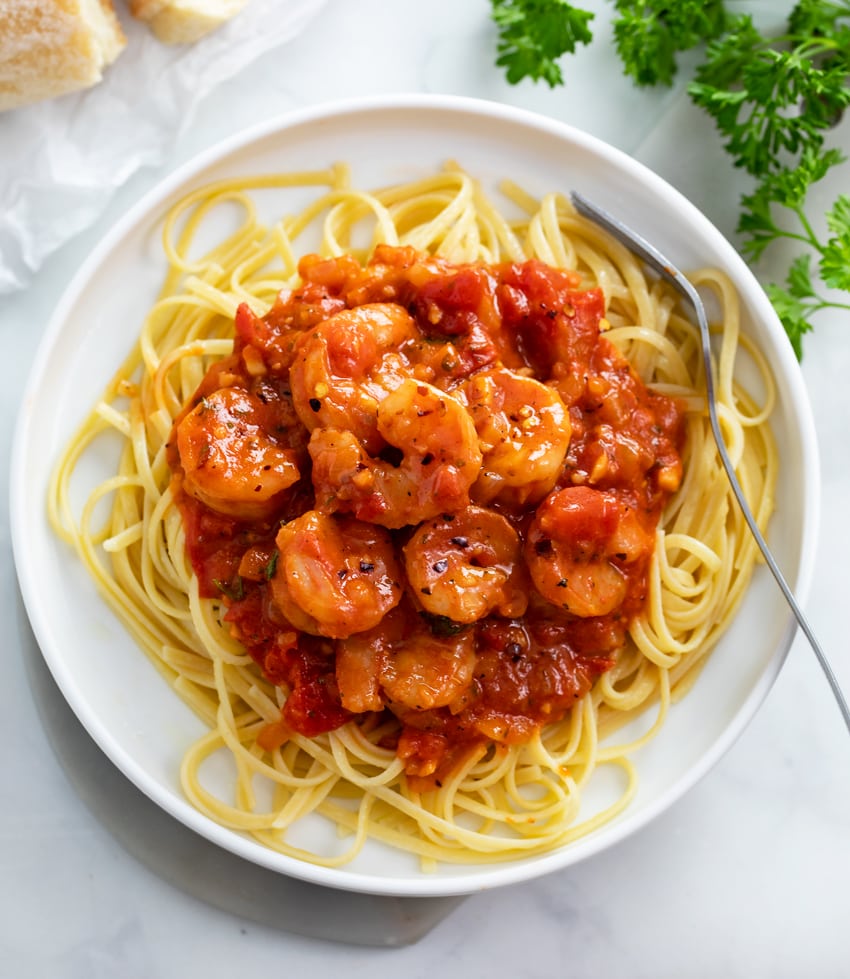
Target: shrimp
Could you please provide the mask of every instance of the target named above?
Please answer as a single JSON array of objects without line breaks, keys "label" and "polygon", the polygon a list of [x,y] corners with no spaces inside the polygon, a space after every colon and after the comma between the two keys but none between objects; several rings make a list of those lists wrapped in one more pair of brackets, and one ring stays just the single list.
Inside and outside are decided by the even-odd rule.
[{"label": "shrimp", "polygon": [[346,709],[354,713],[382,710],[386,706],[381,687],[381,680],[388,666],[391,650],[399,645],[411,628],[411,622],[416,629],[421,627],[416,613],[405,596],[400,604],[390,610],[376,626],[366,631],[336,640],[334,645],[335,655],[335,671],[341,702]]},{"label": "shrimp", "polygon": [[354,713],[381,710],[384,706],[381,694],[380,677],[388,656],[387,648],[376,635],[381,629],[380,625],[375,629],[338,640],[335,644],[335,673],[341,701],[344,708]]},{"label": "shrimp", "polygon": [[425,626],[420,626],[389,650],[383,663],[379,681],[384,696],[393,712],[402,718],[406,712],[421,712],[462,702],[473,683],[476,659],[474,630],[464,630],[452,636],[435,636]]},{"label": "shrimp", "polygon": [[461,705],[471,694],[477,656],[474,630],[464,629],[452,635],[436,636],[406,602],[388,613],[380,624],[368,631],[335,642],[336,677],[343,707],[355,713],[380,710],[388,706],[400,717],[450,705]]},{"label": "shrimp", "polygon": [[403,347],[422,338],[415,322],[402,306],[392,303],[372,303],[338,312],[308,331],[300,344],[290,371],[290,381],[295,407],[302,422],[311,432],[317,428],[339,428],[351,431],[369,452],[377,452],[384,444],[378,431],[377,406],[409,373]]},{"label": "shrimp", "polygon": [[463,508],[469,504],[469,490],[479,473],[482,458],[474,425],[463,405],[452,396],[425,382],[406,378],[377,405],[377,430],[388,446],[379,456],[371,456],[353,432],[330,428],[315,429],[307,446],[313,463],[312,476],[318,509],[355,513],[358,518],[392,529],[414,524],[443,512]]},{"label": "shrimp", "polygon": [[283,493],[300,479],[297,449],[277,443],[269,433],[267,408],[257,396],[239,387],[224,387],[210,393],[178,422],[176,432],[176,443],[183,474],[183,488],[187,493],[217,512],[242,519],[265,519],[273,516],[281,501]]},{"label": "shrimp", "polygon": [[473,500],[486,504],[498,499],[503,502],[523,505],[541,500],[551,491],[561,471],[570,442],[571,430],[568,412],[557,392],[539,381],[502,367],[476,373],[462,388],[462,397],[474,421],[483,454],[482,471],[472,491]]},{"label": "shrimp", "polygon": [[628,568],[652,551],[652,538],[640,525],[634,509],[615,493],[582,486],[572,486],[553,493],[540,505],[528,531],[525,549],[526,562],[534,584],[542,596],[553,604],[581,618],[606,615],[618,609],[626,600],[629,590]]},{"label": "shrimp", "polygon": [[471,506],[452,514],[445,514],[421,523],[403,550],[407,577],[418,601],[427,612],[462,623],[471,623],[494,611],[508,619],[524,614],[527,604],[527,592],[520,579],[521,547],[518,535],[506,518],[492,510]]},{"label": "shrimp", "polygon": [[272,601],[293,627],[309,633],[334,638],[344,638],[376,626],[387,612],[397,605],[403,594],[401,568],[396,558],[392,541],[387,531],[349,517],[337,517],[312,511],[308,511],[280,528],[275,541],[279,556],[270,582]]}]

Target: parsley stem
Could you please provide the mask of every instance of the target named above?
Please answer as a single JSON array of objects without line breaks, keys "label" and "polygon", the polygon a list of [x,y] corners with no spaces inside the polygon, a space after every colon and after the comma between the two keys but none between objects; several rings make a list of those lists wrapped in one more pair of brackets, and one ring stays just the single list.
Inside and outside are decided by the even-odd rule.
[{"label": "parsley stem", "polygon": [[815,307],[814,311],[818,311],[825,308],[829,308],[850,311],[850,304],[831,301],[822,299],[822,297],[817,297],[822,301]]},{"label": "parsley stem", "polygon": [[[850,310],[850,304],[826,301],[813,291],[812,274],[828,288],[850,293],[850,195],[842,192],[826,216],[827,230],[818,235],[804,210],[808,190],[846,157],[838,148],[824,148],[824,136],[850,108],[850,0],[794,0],[780,33],[764,35],[750,13],[731,13],[725,0],[610,0],[615,10],[612,38],[626,74],[638,85],[670,84],[677,70],[676,55],[701,44],[705,54],[687,86],[692,102],[712,116],[733,164],[755,179],[754,192],[742,195],[738,229],[744,254],[757,261],[772,242],[784,238],[804,246],[791,265],[785,285],[768,287],[798,358],[802,358],[802,336],[812,329],[807,317],[823,308]],[[512,84],[523,78],[546,81],[550,86],[565,84],[558,62],[561,55],[591,41],[593,13],[576,6],[576,0],[489,0],[499,34],[498,61]]]},{"label": "parsley stem", "polygon": [[823,253],[823,247],[816,235],[805,213],[800,205],[795,205],[793,209],[805,231],[805,237],[797,234],[787,234],[786,237],[793,238],[806,242],[820,253]]}]

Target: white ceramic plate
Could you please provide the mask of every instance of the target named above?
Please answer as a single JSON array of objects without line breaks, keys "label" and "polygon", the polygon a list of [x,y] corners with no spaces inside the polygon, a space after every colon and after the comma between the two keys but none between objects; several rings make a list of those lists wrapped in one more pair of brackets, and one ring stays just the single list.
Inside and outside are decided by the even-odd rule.
[{"label": "white ceramic plate", "polygon": [[431,172],[451,157],[493,188],[507,174],[533,193],[577,189],[638,229],[684,269],[709,264],[727,269],[742,296],[745,329],[768,355],[781,393],[773,421],[782,461],[776,512],[770,528],[770,540],[792,586],[804,597],[810,582],[816,526],[817,463],[813,422],[801,375],[769,302],[734,249],[690,203],[658,177],[618,151],[565,125],[494,104],[452,98],[409,96],[330,106],[294,114],[233,138],[182,168],[128,213],[86,261],[55,312],[37,356],[18,423],[12,469],[12,529],[16,563],[25,603],[46,661],[72,709],[111,760],[163,809],[213,842],[256,863],[302,879],[355,891],[402,895],[454,895],[531,878],[583,859],[626,837],[671,804],[716,762],[752,717],[778,673],[793,636],[793,624],[773,579],[760,567],[734,625],[712,657],[694,690],[673,710],[660,736],[636,756],[641,788],[629,810],[592,835],[546,856],[490,866],[446,867],[426,876],[413,858],[371,844],[348,868],[324,869],[270,852],[250,839],[216,825],[187,805],[178,786],[178,767],[185,747],[201,732],[198,720],[173,694],[101,600],[71,551],[53,536],[44,517],[48,474],[58,453],[130,347],[161,282],[164,266],[159,243],[160,220],[169,203],[208,180],[249,172],[320,168],[343,157],[350,162],[357,186],[377,186]]}]

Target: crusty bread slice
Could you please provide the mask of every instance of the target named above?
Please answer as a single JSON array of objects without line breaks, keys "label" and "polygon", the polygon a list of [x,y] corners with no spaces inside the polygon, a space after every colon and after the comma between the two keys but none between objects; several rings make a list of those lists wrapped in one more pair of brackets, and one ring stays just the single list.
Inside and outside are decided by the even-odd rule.
[{"label": "crusty bread slice", "polygon": [[126,40],[110,0],[0,0],[0,111],[85,88],[101,81],[103,69],[114,61],[126,45]]},{"label": "crusty bread slice", "polygon": [[176,44],[192,43],[233,18],[244,8],[248,0],[130,0],[130,9],[134,16],[149,23],[157,38],[165,43]]}]

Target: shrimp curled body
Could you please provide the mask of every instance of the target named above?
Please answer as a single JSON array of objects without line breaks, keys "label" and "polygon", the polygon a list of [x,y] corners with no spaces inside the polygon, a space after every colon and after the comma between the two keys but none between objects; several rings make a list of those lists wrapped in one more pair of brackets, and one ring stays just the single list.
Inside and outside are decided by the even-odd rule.
[{"label": "shrimp curled body", "polygon": [[527,604],[527,592],[519,575],[521,547],[518,535],[507,519],[494,511],[475,506],[471,506],[459,512],[439,516],[422,523],[404,548],[405,564],[408,580],[420,605],[429,613],[467,624],[476,621],[492,611],[509,619],[524,614]]},{"label": "shrimp curled body", "polygon": [[469,502],[469,490],[479,473],[482,458],[473,422],[463,405],[452,396],[427,383],[407,378],[378,405],[376,428],[388,447],[378,456],[372,456],[351,431],[328,428],[314,429],[308,448],[313,463],[312,476],[319,509],[354,513],[358,518],[392,529],[418,523],[442,512],[465,507]]},{"label": "shrimp curled body", "polygon": [[449,637],[437,638],[424,628],[416,631],[392,649],[382,671],[381,684],[383,692],[397,714],[403,716],[407,711],[420,712],[448,706],[459,701],[472,685],[476,660],[474,633],[468,631]]},{"label": "shrimp curled body", "polygon": [[501,367],[477,373],[463,386],[462,396],[475,423],[483,454],[482,470],[472,494],[476,502],[487,504],[497,500],[521,505],[541,501],[553,487],[561,471],[570,442],[571,428],[568,412],[557,391],[537,380]]},{"label": "shrimp curled body", "polygon": [[388,705],[401,717],[459,704],[467,697],[473,684],[476,659],[476,646],[473,630],[463,630],[453,635],[438,637],[408,609],[401,607],[390,613],[380,625],[366,633],[358,634],[336,642],[336,673],[343,705],[351,711],[378,710]]},{"label": "shrimp curled body", "polygon": [[574,486],[552,493],[539,507],[529,529],[525,547],[525,557],[533,581],[540,594],[550,602],[579,617],[603,616],[614,611],[627,599],[630,582],[623,569],[651,553],[653,539],[639,524],[634,508],[613,492],[582,486]]},{"label": "shrimp curled body", "polygon": [[183,474],[183,487],[188,494],[217,512],[243,519],[263,519],[274,513],[284,492],[299,480],[298,451],[273,440],[263,419],[266,408],[256,396],[239,387],[224,387],[209,394],[178,423],[176,434],[176,443]]},{"label": "shrimp curled body", "polygon": [[318,428],[340,428],[352,432],[371,453],[377,451],[383,444],[377,425],[377,408],[380,403],[409,373],[404,348],[421,337],[414,321],[402,306],[392,303],[371,303],[338,312],[311,329],[300,344],[290,371],[293,400],[300,419],[310,432]]},{"label": "shrimp curled body", "polygon": [[402,599],[401,572],[389,534],[382,528],[366,524],[349,517],[339,518],[314,511],[308,511],[280,528],[276,540],[279,557],[270,583],[273,602],[293,626],[311,634],[335,638],[342,638],[373,628]]}]

